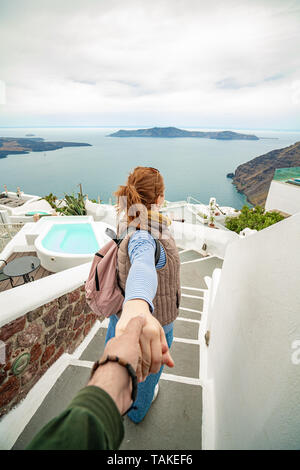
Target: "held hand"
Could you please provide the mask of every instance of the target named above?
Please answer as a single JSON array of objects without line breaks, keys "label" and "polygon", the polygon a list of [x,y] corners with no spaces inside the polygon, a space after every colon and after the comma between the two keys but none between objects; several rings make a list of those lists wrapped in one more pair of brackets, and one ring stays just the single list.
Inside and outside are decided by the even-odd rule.
[{"label": "held hand", "polygon": [[164,364],[170,367],[174,366],[173,360],[170,354],[163,328],[160,324],[150,312],[147,302],[139,299],[135,299],[127,302],[124,305],[123,311],[120,319],[117,324],[116,331],[116,336],[123,334],[130,320],[137,316],[143,316],[145,319],[145,323],[140,338],[140,345],[142,357],[142,362],[138,366],[137,373],[138,377],[141,376],[141,381],[144,381],[149,373],[157,373],[160,369],[161,365]]},{"label": "held hand", "polygon": [[132,365],[133,369],[137,372],[138,366],[141,362],[141,355],[140,342],[139,344],[142,329],[146,323],[146,321],[143,316],[139,315],[131,319],[128,323],[126,327],[118,337],[115,337],[108,341],[104,350],[101,360],[103,360],[109,355],[115,355],[123,359]]},{"label": "held hand", "polygon": [[[131,380],[126,369],[118,363],[108,362],[97,369],[87,385],[90,386],[97,386],[107,392],[115,402],[121,414],[125,413],[131,404],[132,400],[131,398],[132,386]],[[129,363],[136,371],[138,377],[139,364],[141,363],[141,354],[139,342],[142,329],[145,324],[145,318],[138,316],[130,320],[130,321],[121,336],[113,338],[107,343],[100,361],[101,362],[106,359],[108,355],[117,356]]]}]

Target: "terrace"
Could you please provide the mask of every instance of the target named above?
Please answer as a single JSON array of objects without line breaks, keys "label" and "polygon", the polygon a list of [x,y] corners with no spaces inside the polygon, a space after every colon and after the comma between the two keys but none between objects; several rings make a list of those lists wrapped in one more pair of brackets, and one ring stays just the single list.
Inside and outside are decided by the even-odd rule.
[{"label": "terrace", "polygon": [[55,212],[47,201],[35,195],[26,194],[19,190],[18,193],[7,191],[0,193],[0,224],[22,224],[34,221],[33,213],[38,213],[41,215],[51,215]]},{"label": "terrace", "polygon": [[[30,362],[21,374],[15,377],[19,382],[18,392],[0,409],[3,417],[0,423],[0,448],[23,449],[38,429],[67,405],[76,391],[83,387],[88,377],[92,364],[100,355],[104,347],[107,321],[101,323],[92,316],[85,303],[83,285],[89,271],[89,264],[84,264],[58,273],[53,273],[41,266],[33,273],[34,281],[24,285],[22,277],[14,278],[14,289],[8,280],[0,283],[0,300],[6,319],[0,317],[0,337],[6,338],[16,323],[23,321],[22,330],[9,337],[13,349],[10,353],[10,367],[24,354],[30,354],[35,361],[36,343],[41,345],[41,354],[34,364],[38,366],[34,372]],[[174,221],[174,228],[183,245],[180,249],[181,266],[182,298],[179,316],[176,320],[172,353],[176,364],[174,369],[165,370],[162,376],[160,393],[151,411],[138,427],[126,419],[126,439],[122,445],[124,449],[146,448],[159,449],[201,449],[201,425],[202,407],[200,371],[200,324],[207,287],[205,276],[210,277],[215,269],[222,267],[222,257],[207,250],[203,255],[198,248],[203,245],[204,237],[208,241],[207,233],[215,232],[199,223],[183,223]],[[49,219],[45,217],[36,223],[20,224],[19,231],[9,238],[1,256],[8,262],[24,256],[36,256],[35,240]],[[188,421],[188,429],[174,436],[169,433],[170,421],[179,428],[183,418]],[[172,211],[175,206],[183,208],[188,216],[193,216],[184,203],[170,204]],[[193,236],[196,240],[197,250],[189,247],[193,227],[197,230]],[[33,335],[34,343],[23,341],[28,332]],[[104,212],[104,220],[111,222],[110,208]],[[176,413],[179,395],[181,406],[181,413]],[[47,353],[53,345],[53,355],[47,360]],[[181,233],[182,226],[190,233],[187,237]],[[23,300],[21,305],[16,305],[14,301],[16,297]],[[59,217],[61,222],[72,217]],[[219,252],[224,249],[226,243],[220,245]],[[72,328],[76,334],[67,336]],[[140,431],[142,427],[144,431],[142,441]],[[6,224],[6,231],[13,225]],[[164,430],[162,439],[159,429]],[[75,217],[79,220],[88,217]],[[213,238],[212,249],[216,243]]]},{"label": "terrace", "polygon": [[10,213],[14,213],[14,209],[20,208],[22,206],[27,205],[39,200],[38,196],[24,194],[23,192],[16,193],[7,191],[8,192],[4,192],[0,193],[0,210],[3,209],[8,209]]},{"label": "terrace", "polygon": [[21,197],[17,199],[12,197],[5,197],[4,195],[0,195],[0,202],[2,206],[9,207],[13,208],[22,206],[27,201],[21,198]]},{"label": "terrace", "polygon": [[[299,448],[299,435],[296,431],[300,419],[298,402],[299,374],[295,376],[295,367],[286,353],[288,346],[294,342],[299,325],[299,288],[298,283],[299,257],[288,255],[282,240],[286,240],[291,253],[297,253],[300,234],[300,213],[246,238],[225,230],[215,230],[197,220],[193,223],[173,219],[172,230],[180,253],[182,298],[178,317],[175,322],[174,339],[171,351],[175,362],[174,369],[165,368],[160,381],[160,392],[143,422],[136,426],[125,417],[125,438],[120,449],[173,449],[184,450],[218,448]],[[39,429],[66,407],[76,392],[86,384],[92,364],[102,354],[108,321],[100,323],[85,303],[84,284],[89,272],[90,262],[54,273],[39,268],[33,282],[12,289],[8,284],[0,293],[0,339],[7,346],[5,362],[0,369],[0,449],[24,449]],[[7,243],[0,257],[9,260],[35,253],[35,239],[48,219],[44,218],[36,223],[28,223]],[[169,204],[166,211],[180,210],[179,217],[187,219],[197,206],[194,200],[186,215],[182,210],[192,201]],[[113,207],[101,205],[94,213],[105,223],[112,225]],[[274,384],[281,390],[280,394],[273,394]],[[245,413],[245,403],[252,410]],[[261,409],[262,400],[268,405]]]},{"label": "terrace", "polygon": [[[35,281],[39,279],[43,278],[52,274],[53,273],[45,269],[41,266],[38,266],[40,267],[31,274]],[[8,263],[18,258],[20,258],[24,256],[37,256],[37,252],[15,252],[9,256],[6,261]],[[8,290],[13,288],[9,280],[4,281],[0,282],[0,293]],[[24,282],[22,276],[17,276],[19,277],[14,277],[13,281],[14,287],[22,286]]]}]

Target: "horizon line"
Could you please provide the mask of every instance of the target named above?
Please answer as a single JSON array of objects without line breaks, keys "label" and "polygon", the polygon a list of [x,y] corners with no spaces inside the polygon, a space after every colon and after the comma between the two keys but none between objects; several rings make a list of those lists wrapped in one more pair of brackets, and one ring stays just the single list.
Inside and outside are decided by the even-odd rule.
[{"label": "horizon line", "polygon": [[[1,126],[0,124],[0,129],[36,129],[59,128],[120,128],[145,128],[158,127],[162,128],[173,127],[179,127],[175,126],[169,126],[165,125],[157,126],[144,126],[126,125],[122,126],[114,125],[91,125],[87,126],[73,125],[45,125],[37,126],[39,125],[27,126]],[[227,127],[213,126],[207,127],[190,125],[190,126],[183,125],[179,128],[188,128],[207,129],[211,128],[214,129],[233,130],[266,131],[289,132],[300,132],[300,129],[280,128],[251,128],[245,127],[241,128],[237,127]]]}]

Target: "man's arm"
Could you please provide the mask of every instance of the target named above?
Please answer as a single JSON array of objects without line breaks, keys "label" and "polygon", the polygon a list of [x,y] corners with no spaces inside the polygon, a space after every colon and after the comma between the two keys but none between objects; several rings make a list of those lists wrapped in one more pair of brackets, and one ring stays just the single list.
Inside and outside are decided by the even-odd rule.
[{"label": "man's arm", "polygon": [[[127,411],[132,402],[131,398],[132,386],[131,379],[125,367],[117,363],[109,362],[97,368],[86,387],[79,392],[65,411],[48,423],[35,437],[26,449],[31,450],[53,449],[64,450],[87,449],[110,450],[118,449],[123,438],[124,430],[121,415]],[[145,321],[141,316],[130,321],[124,332],[120,337],[111,339],[106,346],[100,361],[105,360],[108,355],[118,356],[131,365],[136,372],[140,359],[140,351],[139,340]]]},{"label": "man's arm", "polygon": [[97,386],[92,387],[90,386],[81,390],[67,408],[58,416],[45,425],[29,444],[26,450],[113,450],[118,449],[124,436],[124,427],[120,413],[115,403],[109,394]]}]

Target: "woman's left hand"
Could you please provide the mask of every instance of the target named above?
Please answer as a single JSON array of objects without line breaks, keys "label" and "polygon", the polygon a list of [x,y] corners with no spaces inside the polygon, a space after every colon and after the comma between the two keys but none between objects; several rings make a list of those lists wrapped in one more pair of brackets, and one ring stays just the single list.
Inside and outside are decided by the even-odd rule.
[{"label": "woman's left hand", "polygon": [[155,317],[150,313],[148,304],[146,301],[139,299],[134,299],[126,302],[124,305],[120,320],[118,322],[116,328],[116,336],[123,334],[130,320],[137,316],[141,316],[145,318],[145,323],[140,336],[140,344],[142,360],[138,365],[137,374],[140,381],[144,381],[149,374],[159,372],[161,366],[164,364],[170,367],[174,367],[174,362],[170,354],[163,328]]}]

